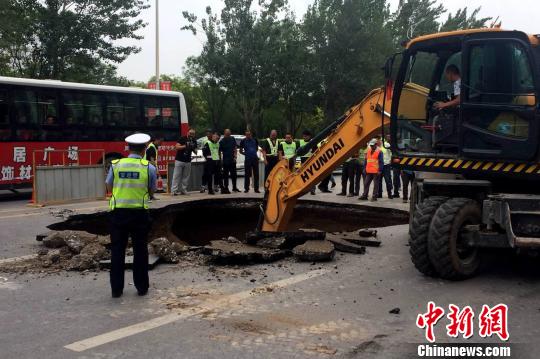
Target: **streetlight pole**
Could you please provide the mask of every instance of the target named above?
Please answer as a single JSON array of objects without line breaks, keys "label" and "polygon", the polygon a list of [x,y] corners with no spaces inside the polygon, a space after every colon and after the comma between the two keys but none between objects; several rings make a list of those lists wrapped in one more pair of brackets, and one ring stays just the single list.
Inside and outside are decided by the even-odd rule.
[{"label": "streetlight pole", "polygon": [[156,0],[156,55],[155,53],[156,61],[156,89],[160,91],[160,78],[159,57],[159,0]]}]

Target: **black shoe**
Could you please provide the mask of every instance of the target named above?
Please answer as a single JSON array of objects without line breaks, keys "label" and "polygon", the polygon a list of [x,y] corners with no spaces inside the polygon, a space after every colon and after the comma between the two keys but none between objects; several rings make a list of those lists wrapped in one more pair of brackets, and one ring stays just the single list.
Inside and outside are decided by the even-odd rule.
[{"label": "black shoe", "polygon": [[244,189],[244,193],[248,193],[250,191],[246,189],[245,191]]},{"label": "black shoe", "polygon": [[323,193],[332,193],[332,191],[328,189],[321,189],[319,190]]},{"label": "black shoe", "polygon": [[362,196],[358,198],[360,199],[358,200],[365,200],[363,201],[368,200],[368,197],[366,196]]},{"label": "black shoe", "polygon": [[112,297],[114,298],[118,298],[122,296],[123,295],[123,291],[122,290],[120,291],[112,291]]},{"label": "black shoe", "polygon": [[391,199],[395,198],[391,195],[388,195],[389,200],[390,199]]},{"label": "black shoe", "polygon": [[332,182],[331,187],[331,188],[335,188],[336,187],[336,183],[334,182]]},{"label": "black shoe", "polygon": [[393,198],[400,198],[400,194],[398,193],[394,193],[393,196]]},{"label": "black shoe", "polygon": [[208,194],[210,195],[214,195],[216,194],[212,191],[211,193],[209,190]]},{"label": "black shoe", "polygon": [[233,188],[233,190],[231,191],[236,192],[242,192],[237,188]]},{"label": "black shoe", "polygon": [[258,193],[262,193],[257,189],[253,192]]},{"label": "black shoe", "polygon": [[372,202],[376,202],[378,200],[377,197],[372,197],[370,201]]},{"label": "black shoe", "polygon": [[311,193],[311,195],[315,195],[316,194],[315,190],[313,190],[309,193]]},{"label": "black shoe", "polygon": [[346,196],[346,193],[342,192],[335,194],[338,196]]},{"label": "black shoe", "polygon": [[347,197],[352,197],[356,196],[352,193],[351,192],[348,196],[347,194]]},{"label": "black shoe", "polygon": [[139,296],[143,296],[147,295],[148,291],[148,289],[144,290],[138,290],[138,294]]},{"label": "black shoe", "polygon": [[231,194],[231,193],[227,188],[223,188],[222,190],[221,188],[221,193],[224,194]]}]

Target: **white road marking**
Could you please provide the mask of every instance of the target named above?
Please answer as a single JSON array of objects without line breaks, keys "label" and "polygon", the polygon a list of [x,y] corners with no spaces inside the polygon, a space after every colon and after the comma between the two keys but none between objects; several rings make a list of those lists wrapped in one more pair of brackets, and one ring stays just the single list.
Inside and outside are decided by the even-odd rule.
[{"label": "white road marking", "polygon": [[3,264],[16,262],[24,260],[36,258],[39,255],[35,254],[30,254],[32,255],[28,255],[17,257],[8,258],[4,259],[0,259],[0,265]]},{"label": "white road marking", "polygon": [[203,303],[195,307],[187,308],[149,320],[83,340],[64,346],[64,348],[77,352],[81,352],[90,349],[118,340],[150,330],[186,318],[235,304],[263,292],[261,289],[268,287],[277,288],[282,288],[310,279],[326,274],[328,270],[316,270],[294,276],[259,287],[254,288],[226,296],[220,299]]}]

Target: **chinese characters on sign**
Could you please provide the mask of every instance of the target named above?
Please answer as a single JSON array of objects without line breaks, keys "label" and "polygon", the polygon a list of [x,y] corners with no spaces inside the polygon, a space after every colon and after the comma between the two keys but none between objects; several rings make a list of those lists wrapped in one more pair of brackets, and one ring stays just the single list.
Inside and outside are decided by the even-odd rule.
[{"label": "chinese characters on sign", "polygon": [[46,161],[48,157],[48,154],[50,151],[54,151],[54,148],[50,146],[49,146],[45,148],[43,152],[43,154],[44,152],[43,161]]},{"label": "chinese characters on sign", "polygon": [[13,150],[13,162],[18,163],[22,163],[26,162],[26,148],[24,147],[14,147]]},{"label": "chinese characters on sign", "polygon": [[73,161],[78,161],[78,146],[69,146],[68,149],[68,158]]},{"label": "chinese characters on sign", "polygon": [[9,181],[14,179],[14,167],[12,166],[2,166],[1,171],[1,180],[4,181]]},{"label": "chinese characters on sign", "polygon": [[0,170],[0,181],[4,181],[23,180],[31,179],[32,173],[32,165],[25,165],[28,159],[27,156],[27,151],[26,147],[13,147],[13,165],[3,165]]},{"label": "chinese characters on sign", "polygon": [[[508,311],[508,307],[504,304],[499,304],[492,307],[483,304],[482,310],[478,318],[479,335],[484,338],[496,335],[502,340],[505,341],[509,339],[508,325],[507,321]],[[450,337],[456,338],[461,334],[463,338],[467,339],[472,337],[474,328],[474,311],[469,305],[461,309],[457,305],[450,304],[447,316],[449,323],[446,327],[446,334]],[[432,344],[435,340],[434,327],[443,317],[445,312],[444,308],[437,306],[434,302],[430,301],[427,306],[427,312],[417,316],[416,324],[418,328],[425,330],[425,338]]]}]

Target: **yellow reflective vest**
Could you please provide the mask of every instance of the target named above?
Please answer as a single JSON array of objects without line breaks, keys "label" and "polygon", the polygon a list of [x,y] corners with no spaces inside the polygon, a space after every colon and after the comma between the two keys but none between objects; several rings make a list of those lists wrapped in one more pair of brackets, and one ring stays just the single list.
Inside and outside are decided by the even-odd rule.
[{"label": "yellow reflective vest", "polygon": [[279,141],[276,138],[275,145],[273,144],[271,139],[269,138],[266,139],[266,140],[269,146],[270,152],[271,153],[267,153],[267,156],[277,156],[278,152]]},{"label": "yellow reflective vest", "polygon": [[284,155],[285,158],[289,159],[295,156],[296,152],[296,142],[288,143],[284,141],[281,143],[283,149]]},{"label": "yellow reflective vest", "polygon": [[113,181],[112,195],[109,204],[111,211],[118,208],[129,209],[148,209],[150,179],[149,172],[149,161],[138,158],[125,158],[112,161]]}]

